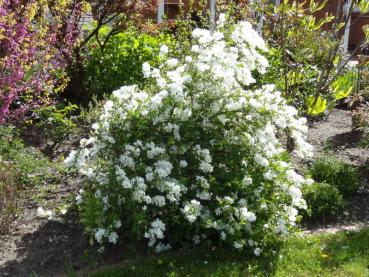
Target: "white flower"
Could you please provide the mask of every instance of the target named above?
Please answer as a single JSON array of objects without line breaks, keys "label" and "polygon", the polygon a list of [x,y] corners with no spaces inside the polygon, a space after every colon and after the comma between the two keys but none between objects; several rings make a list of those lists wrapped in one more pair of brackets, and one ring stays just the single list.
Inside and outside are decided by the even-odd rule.
[{"label": "white flower", "polygon": [[209,163],[201,161],[199,166],[200,170],[205,173],[209,173],[213,172],[213,166]]},{"label": "white flower", "polygon": [[269,165],[269,161],[261,155],[260,154],[256,154],[255,156],[255,160],[259,165],[263,167],[267,167]]},{"label": "white flower", "polygon": [[239,249],[243,248],[243,244],[241,242],[235,241],[233,245],[235,247],[233,248]]},{"label": "white flower", "polygon": [[134,159],[127,154],[122,154],[120,157],[120,161],[122,166],[124,167],[133,168],[135,164],[135,163]]},{"label": "white flower", "polygon": [[158,196],[154,196],[152,199],[153,202],[156,206],[161,207],[165,206],[166,204],[165,198],[164,196],[156,195]]},{"label": "white flower", "polygon": [[169,176],[173,168],[173,166],[169,161],[163,160],[159,160],[159,161],[155,163],[155,167],[156,167],[155,171],[157,175],[161,178],[165,178],[165,177]]},{"label": "white flower", "polygon": [[170,250],[172,248],[170,244],[164,244],[160,242],[159,242],[155,248],[155,252],[159,253]]},{"label": "white flower", "polygon": [[117,243],[118,238],[118,234],[115,232],[111,232],[108,237],[109,242],[115,244]]},{"label": "white flower", "polygon": [[261,249],[258,247],[254,249],[254,255],[256,256],[260,256],[260,255],[262,251],[262,249]]},{"label": "white flower", "polygon": [[97,123],[93,123],[95,124],[92,124],[91,128],[96,131],[99,129],[99,125]]},{"label": "white flower", "polygon": [[39,217],[43,217],[45,214],[45,212],[43,208],[42,207],[38,207],[37,210],[37,214]]},{"label": "white flower", "polygon": [[292,207],[290,207],[287,211],[289,218],[289,220],[293,223],[295,222],[298,214],[298,210]]},{"label": "white flower", "polygon": [[146,232],[144,236],[149,239],[149,246],[153,246],[155,243],[157,239],[163,239],[164,237],[164,232],[166,228],[164,223],[159,219],[155,219],[151,224],[151,228]]},{"label": "white flower", "polygon": [[199,52],[199,46],[197,45],[193,45],[191,49],[191,51],[195,53]]},{"label": "white flower", "polygon": [[107,112],[112,110],[114,106],[114,103],[111,101],[109,100],[105,102],[104,106],[104,110]]},{"label": "white flower", "polygon": [[263,177],[267,180],[274,180],[272,179],[276,176],[275,174],[272,170],[268,170],[267,172],[263,173]]},{"label": "white flower", "polygon": [[151,74],[151,67],[149,63],[148,62],[144,62],[146,63],[143,63],[142,68],[142,72],[144,76],[144,78],[149,78]]},{"label": "white flower", "polygon": [[178,60],[174,58],[172,58],[168,60],[167,59],[166,63],[168,66],[168,67],[172,68],[177,66],[178,64]]},{"label": "white flower", "polygon": [[250,238],[248,241],[248,245],[251,246],[252,246],[256,243],[252,240]]},{"label": "white flower", "polygon": [[52,220],[54,216],[53,212],[50,210],[45,210],[41,207],[38,207],[37,210],[37,215],[42,218],[47,218],[48,220]]},{"label": "white flower", "polygon": [[148,158],[152,159],[166,152],[164,148],[156,146],[155,145],[154,143],[151,143],[146,145],[148,149],[147,152],[147,154]]},{"label": "white flower", "polygon": [[119,229],[122,225],[121,221],[119,220],[117,220],[114,225],[115,228]]},{"label": "white flower", "polygon": [[193,59],[192,58],[191,56],[187,56],[186,55],[185,60],[187,63],[191,63]]},{"label": "white flower", "polygon": [[197,192],[196,197],[202,200],[210,200],[211,196],[212,195],[208,192],[203,191],[201,192]]},{"label": "white flower", "polygon": [[98,243],[102,243],[102,240],[106,233],[106,230],[103,228],[99,228],[95,230],[95,238]]},{"label": "white flower", "polygon": [[76,159],[77,151],[73,150],[72,150],[68,156],[64,161],[64,165],[67,167],[72,167],[74,164]]},{"label": "white flower", "polygon": [[179,165],[181,168],[185,168],[189,165],[188,164],[185,160],[181,160],[179,164]]},{"label": "white flower", "polygon": [[249,176],[245,176],[242,180],[242,184],[246,186],[248,186],[252,184],[253,182],[252,178]]},{"label": "white flower", "polygon": [[47,210],[45,214],[48,220],[52,220],[53,218],[53,212],[51,210]]},{"label": "white flower", "polygon": [[256,216],[255,213],[248,211],[249,210],[245,207],[241,207],[243,208],[240,208],[240,215],[241,219],[242,219],[246,220],[250,222],[254,222],[256,220]]},{"label": "white flower", "polygon": [[185,216],[188,221],[192,223],[193,222],[201,215],[202,206],[199,201],[198,201],[194,199],[189,203],[188,203],[183,207],[182,212]]},{"label": "white flower", "polygon": [[75,199],[76,200],[76,204],[79,205],[83,202],[83,199],[81,194],[78,194]]},{"label": "white flower", "polygon": [[226,17],[224,13],[221,13],[219,16],[217,23],[219,29],[220,28],[221,28],[225,25],[226,21]]},{"label": "white flower", "polygon": [[159,55],[162,56],[164,56],[168,54],[169,50],[169,49],[167,45],[163,45],[160,47],[160,51]]}]

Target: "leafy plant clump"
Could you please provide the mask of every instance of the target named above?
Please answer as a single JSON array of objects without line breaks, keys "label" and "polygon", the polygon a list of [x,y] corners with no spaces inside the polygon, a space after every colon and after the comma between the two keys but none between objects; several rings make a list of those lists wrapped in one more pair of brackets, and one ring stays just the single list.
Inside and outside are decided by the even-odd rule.
[{"label": "leafy plant clump", "polygon": [[313,220],[322,219],[324,220],[329,219],[336,215],[343,207],[344,203],[342,195],[339,190],[335,187],[329,184],[325,183],[315,183],[309,186],[305,186],[303,189],[303,196],[306,201],[307,205],[307,209],[304,213],[304,218],[313,219]]},{"label": "leafy plant clump", "polygon": [[36,116],[35,120],[34,125],[39,133],[41,133],[43,139],[45,139],[47,143],[47,152],[51,154],[57,146],[59,146],[64,142],[72,137],[73,135],[78,133],[78,128],[76,122],[76,115],[79,108],[78,106],[70,103],[66,104],[60,103],[57,105],[43,107],[35,111]]},{"label": "leafy plant clump", "polygon": [[33,187],[38,185],[44,180],[48,178],[54,178],[54,172],[50,168],[55,168],[41,152],[31,147],[26,147],[17,132],[15,128],[3,126],[0,125],[0,159],[9,164],[9,166],[13,166],[18,173],[17,181],[20,185],[28,187]]},{"label": "leafy plant clump", "polygon": [[192,46],[190,51],[176,57],[171,57],[167,46],[163,45],[160,52],[162,63],[157,69],[144,62],[142,71],[149,84],[142,89],[137,86],[125,86],[115,91],[105,106],[98,122],[92,126],[91,138],[81,140],[79,149],[71,153],[64,163],[75,168],[90,179],[84,190],[77,197],[83,224],[98,243],[117,243],[119,236],[134,239],[147,239],[149,246],[159,252],[184,243],[214,242],[219,240],[240,250],[245,250],[257,256],[270,253],[277,240],[288,235],[295,225],[298,215],[297,208],[304,208],[306,204],[302,196],[301,185],[308,182],[293,170],[288,154],[277,134],[288,130],[295,142],[295,154],[303,158],[311,156],[311,147],[305,140],[307,129],[305,118],[298,118],[296,109],[287,105],[285,101],[272,85],[250,88],[256,83],[255,76],[264,73],[268,63],[260,51],[267,51],[264,42],[247,21],[229,25],[222,14],[215,32],[196,28],[192,34]]},{"label": "leafy plant clump", "polygon": [[359,188],[359,178],[357,170],[354,166],[345,163],[332,157],[324,156],[324,157],[317,159],[313,164],[309,171],[313,179],[318,182],[325,182],[335,187],[344,195],[349,195],[356,192]]},{"label": "leafy plant clump", "polygon": [[[264,36],[271,47],[269,54],[270,60],[273,65],[264,76],[267,80],[272,80],[281,91],[283,96],[287,99],[288,103],[298,108],[300,114],[307,115],[311,119],[322,115],[326,110],[330,110],[334,107],[336,102],[350,95],[354,85],[352,72],[348,63],[351,57],[342,49],[343,38],[340,34],[347,26],[355,7],[360,7],[365,14],[367,6],[362,3],[366,1],[352,1],[346,7],[349,11],[339,14],[333,14],[327,11],[326,16],[317,18],[316,14],[326,10],[329,1],[281,1],[280,5],[267,5],[262,1],[258,1],[260,13],[265,14],[265,23],[263,27]],[[342,3],[332,3],[333,7],[341,8]]]},{"label": "leafy plant clump", "polygon": [[[107,94],[123,85],[138,84],[143,84],[142,64],[149,61],[152,66],[158,65],[160,60],[159,54],[160,46],[164,44],[171,46],[173,43],[170,36],[161,34],[157,35],[139,34],[133,31],[129,31],[111,36],[102,50],[97,39],[92,39],[87,45],[88,49],[83,67],[85,77],[84,84],[89,100],[94,96],[101,99]],[[100,37],[108,36],[110,33],[110,27],[104,27],[99,30]]]}]

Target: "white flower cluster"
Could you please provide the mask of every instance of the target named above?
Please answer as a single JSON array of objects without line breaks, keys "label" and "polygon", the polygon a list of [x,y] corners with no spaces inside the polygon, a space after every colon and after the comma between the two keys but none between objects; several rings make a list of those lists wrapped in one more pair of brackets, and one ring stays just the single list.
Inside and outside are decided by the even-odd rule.
[{"label": "white flower cluster", "polygon": [[37,210],[37,216],[43,218],[47,218],[49,220],[53,220],[54,218],[54,213],[50,210],[45,210],[41,207],[38,207]]},{"label": "white flower cluster", "polygon": [[307,129],[305,120],[297,117],[297,111],[288,105],[271,84],[257,89],[250,89],[250,85],[255,83],[256,73],[263,74],[269,62],[260,53],[266,49],[265,44],[248,22],[241,22],[229,29],[223,27],[224,15],[220,27],[212,33],[207,30],[195,29],[192,34],[194,43],[189,53],[177,58],[170,57],[168,47],[162,46],[159,53],[164,63],[158,68],[153,68],[146,62],[142,69],[145,78],[149,78],[149,85],[142,91],[136,86],[126,86],[114,91],[111,100],[107,101],[98,122],[92,126],[94,130],[90,139],[81,141],[81,148],[66,159],[66,163],[74,166],[83,174],[89,177],[92,184],[76,197],[80,205],[89,205],[90,201],[84,201],[85,197],[95,198],[103,207],[99,227],[94,226],[96,241],[116,243],[118,239],[116,221],[121,220],[149,241],[149,246],[162,251],[170,248],[170,237],[187,237],[189,233],[195,244],[208,239],[208,234],[218,234],[219,238],[239,249],[248,249],[258,257],[267,246],[266,237],[287,235],[297,220],[297,209],[306,206],[299,187],[307,181],[292,169],[287,153],[279,139],[279,132],[288,130],[295,142],[297,155],[304,158],[311,156],[311,146],[305,141]]}]

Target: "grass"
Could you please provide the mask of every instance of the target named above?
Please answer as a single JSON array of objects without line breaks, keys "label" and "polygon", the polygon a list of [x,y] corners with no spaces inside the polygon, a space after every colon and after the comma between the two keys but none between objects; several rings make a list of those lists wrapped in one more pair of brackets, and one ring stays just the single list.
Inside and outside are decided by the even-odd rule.
[{"label": "grass", "polygon": [[280,277],[293,276],[305,277],[318,276],[333,276],[337,277],[350,276],[364,277],[369,275],[369,228],[354,232],[341,232],[334,234],[309,235],[302,237],[297,235],[290,238],[285,244],[276,258],[272,267],[271,260],[248,258],[241,254],[229,251],[197,249],[180,253],[168,253],[151,258],[122,263],[121,265],[102,270],[83,276],[100,277],[137,276],[166,276],[170,277],[185,276],[220,276],[276,276]]}]

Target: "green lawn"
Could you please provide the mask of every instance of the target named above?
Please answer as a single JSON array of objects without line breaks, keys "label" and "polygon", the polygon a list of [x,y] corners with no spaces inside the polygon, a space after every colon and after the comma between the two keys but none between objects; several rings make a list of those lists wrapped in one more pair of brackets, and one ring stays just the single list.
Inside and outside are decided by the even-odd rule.
[{"label": "green lawn", "polygon": [[151,259],[125,263],[119,266],[101,272],[88,275],[93,277],[112,276],[142,276],[146,277],[157,276],[239,276],[278,276],[282,277],[295,276],[333,276],[337,277],[344,276],[369,276],[369,228],[354,232],[341,232],[336,234],[314,235],[309,235],[302,238],[298,236],[291,237],[283,247],[274,266],[270,268],[270,261],[263,259],[257,260],[248,258],[234,252],[223,250],[206,251],[202,249],[193,250],[186,253],[167,253]]}]

